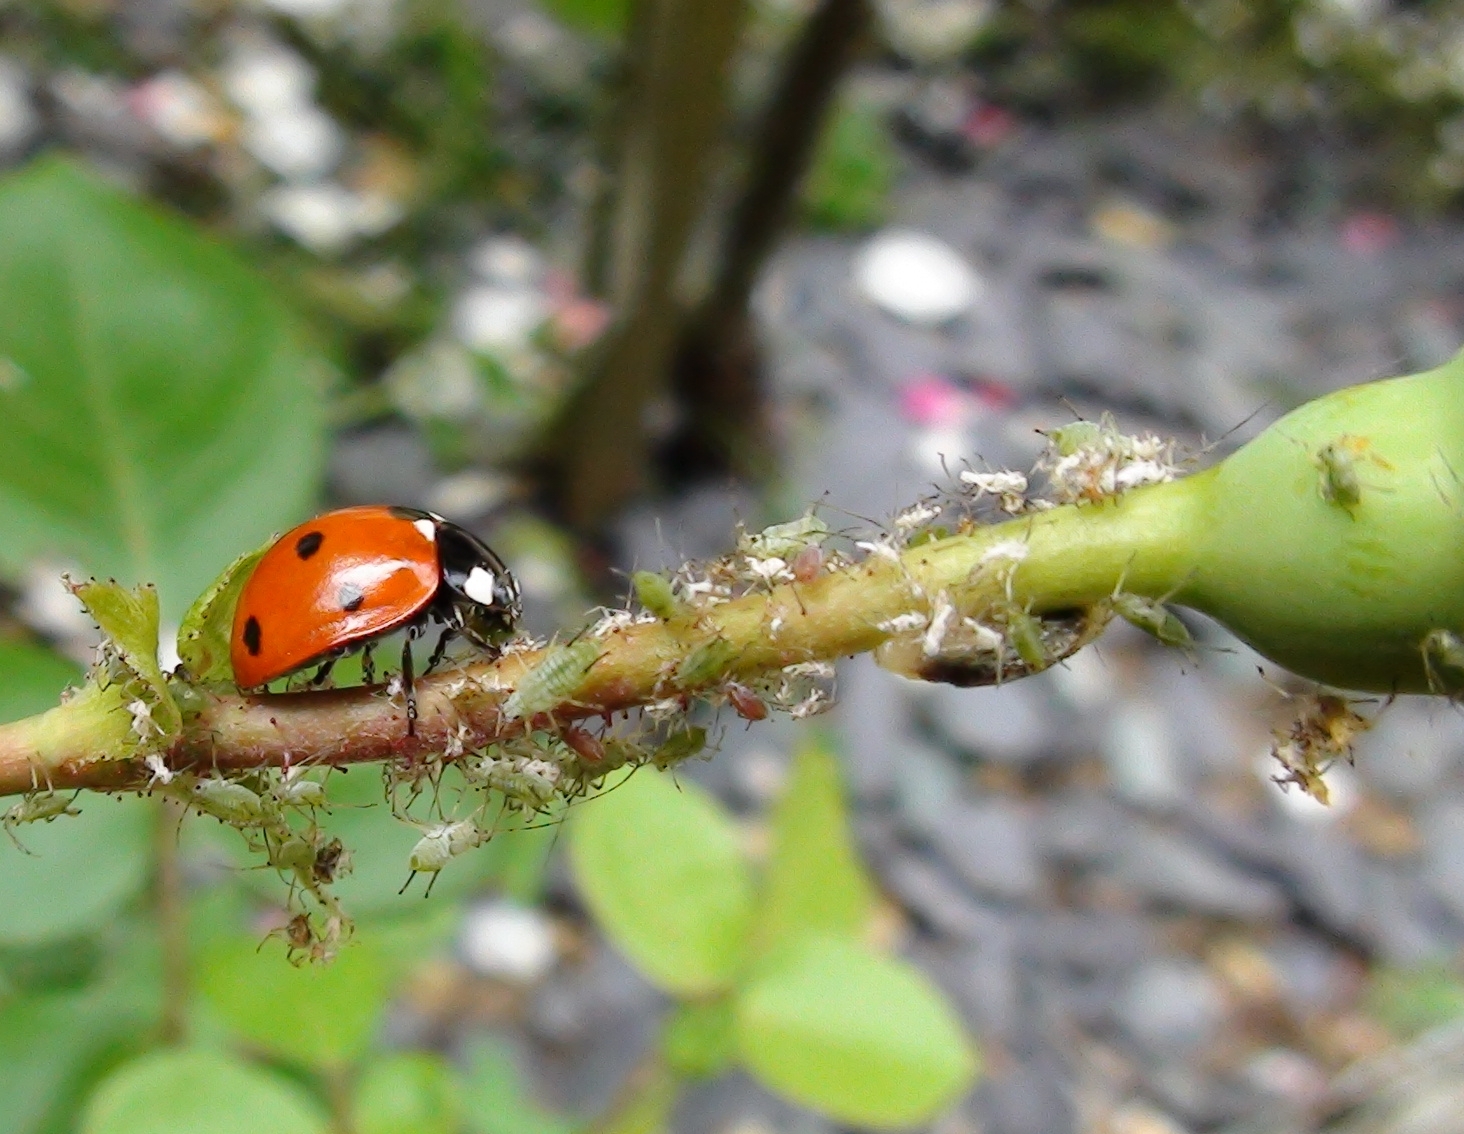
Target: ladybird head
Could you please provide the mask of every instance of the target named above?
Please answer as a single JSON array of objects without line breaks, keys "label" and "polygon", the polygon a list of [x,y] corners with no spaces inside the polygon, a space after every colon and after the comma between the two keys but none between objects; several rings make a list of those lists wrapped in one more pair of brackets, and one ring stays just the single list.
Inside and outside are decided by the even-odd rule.
[{"label": "ladybird head", "polygon": [[485,544],[463,528],[444,520],[438,520],[437,541],[441,567],[443,596],[451,608],[454,622],[461,626],[463,634],[480,646],[491,648],[512,633],[522,613],[521,595],[517,581],[502,560]]}]

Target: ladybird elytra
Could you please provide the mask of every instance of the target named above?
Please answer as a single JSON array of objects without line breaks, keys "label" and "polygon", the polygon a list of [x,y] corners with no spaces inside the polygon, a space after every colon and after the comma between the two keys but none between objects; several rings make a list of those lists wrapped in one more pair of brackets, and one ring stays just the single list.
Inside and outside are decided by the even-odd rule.
[{"label": "ladybird elytra", "polygon": [[517,582],[502,560],[478,538],[439,515],[405,507],[374,505],[341,509],[318,516],[279,537],[263,555],[241,591],[231,634],[231,661],[237,685],[249,691],[304,669],[320,665],[319,683],[337,656],[361,651],[368,682],[373,676],[369,651],[381,637],[401,630],[406,633],[401,674],[407,697],[410,734],[416,716],[412,685],[411,643],[435,621],[444,627],[425,670],[436,667],[453,637],[462,637],[492,654],[512,632],[522,609]]}]

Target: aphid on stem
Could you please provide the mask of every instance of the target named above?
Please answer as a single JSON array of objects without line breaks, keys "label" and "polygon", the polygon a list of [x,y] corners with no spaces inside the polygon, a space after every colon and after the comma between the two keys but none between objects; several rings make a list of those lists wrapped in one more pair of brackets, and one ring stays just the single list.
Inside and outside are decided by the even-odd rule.
[{"label": "aphid on stem", "polygon": [[579,685],[601,654],[601,646],[593,640],[582,638],[548,651],[541,662],[521,678],[514,692],[503,705],[502,714],[505,720],[532,719],[540,713],[549,711],[562,704]]},{"label": "aphid on stem", "polygon": [[80,810],[72,806],[79,793],[66,797],[50,791],[28,795],[5,811],[0,817],[0,822],[13,843],[24,853],[31,853],[19,840],[15,833],[15,827],[37,822],[50,822],[62,815],[74,816],[80,814]]}]

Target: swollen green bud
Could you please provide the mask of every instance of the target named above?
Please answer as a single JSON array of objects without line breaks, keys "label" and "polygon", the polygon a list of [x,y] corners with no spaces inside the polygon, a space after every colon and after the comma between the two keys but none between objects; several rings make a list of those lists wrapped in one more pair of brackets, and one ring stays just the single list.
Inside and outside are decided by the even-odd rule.
[{"label": "swollen green bud", "polygon": [[1341,390],[1297,408],[1215,468],[1181,483],[1162,487],[1196,494],[1191,537],[1198,542],[1189,574],[1173,598],[1216,617],[1258,651],[1301,675],[1344,688],[1382,692],[1456,692],[1464,687],[1464,673],[1450,665],[1442,648],[1464,630],[1464,366],[1463,354],[1435,371]]}]

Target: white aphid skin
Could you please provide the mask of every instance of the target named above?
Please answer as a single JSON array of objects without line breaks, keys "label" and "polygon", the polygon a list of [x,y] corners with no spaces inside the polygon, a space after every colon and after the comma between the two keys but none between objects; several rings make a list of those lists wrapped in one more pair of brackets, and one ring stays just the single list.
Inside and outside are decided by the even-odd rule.
[{"label": "white aphid skin", "polygon": [[922,642],[922,652],[927,657],[937,657],[952,620],[956,614],[956,610],[947,593],[943,591],[937,596],[934,612],[931,617]]},{"label": "white aphid skin", "polygon": [[925,627],[928,620],[924,613],[917,611],[909,611],[885,620],[876,624],[876,628],[883,632],[893,635],[908,633]]},{"label": "white aphid skin", "polygon": [[792,581],[793,575],[784,559],[776,557],[762,559],[746,556],[747,570],[753,575],[764,582],[770,584],[775,582]]},{"label": "white aphid skin", "polygon": [[156,785],[166,786],[172,783],[176,774],[166,765],[161,756],[155,753],[149,753],[144,758],[144,764],[149,770],[151,774],[147,787],[149,790]]},{"label": "white aphid skin", "polygon": [[871,555],[889,560],[895,563],[901,563],[899,549],[889,542],[884,540],[876,541],[857,541],[855,547]]},{"label": "white aphid skin", "polygon": [[979,650],[994,654],[1002,652],[1005,646],[1005,639],[1001,632],[972,618],[962,618],[962,625],[972,633],[975,646]]},{"label": "white aphid skin", "polygon": [[893,525],[900,533],[908,533],[922,527],[941,515],[941,509],[934,505],[922,502],[912,506],[897,514],[893,521]]},{"label": "white aphid skin", "polygon": [[131,730],[139,740],[145,741],[154,735],[160,735],[162,731],[161,727],[153,720],[151,707],[145,700],[137,699],[130,702],[126,707],[132,718]]},{"label": "white aphid skin", "polygon": [[1174,444],[1152,435],[1130,436],[1120,432],[1106,413],[1098,422],[1077,422],[1051,432],[1048,453],[1038,465],[1047,471],[1054,494],[1063,502],[1097,502],[1140,486],[1168,482],[1180,472],[1174,461]]},{"label": "white aphid skin", "polygon": [[1024,474],[1008,471],[983,473],[964,469],[959,475],[960,482],[973,488],[976,494],[984,494],[996,497],[1001,510],[1010,514],[1017,514],[1023,511],[1027,505],[1026,495],[1029,484],[1028,479]]},{"label": "white aphid skin", "polygon": [[1122,465],[1114,473],[1114,482],[1116,491],[1120,492],[1145,485],[1165,483],[1174,479],[1176,472],[1175,468],[1150,460],[1141,460]]},{"label": "white aphid skin", "polygon": [[993,545],[984,551],[978,561],[978,565],[985,565],[993,563],[1006,563],[1014,566],[1024,560],[1029,553],[1029,546],[1022,540],[1006,540]]}]

